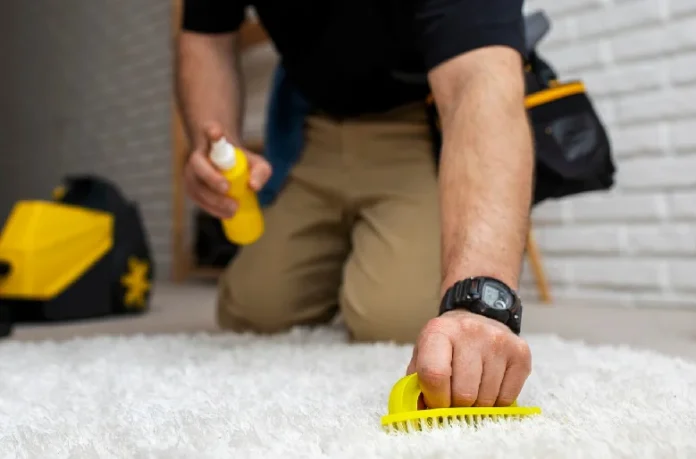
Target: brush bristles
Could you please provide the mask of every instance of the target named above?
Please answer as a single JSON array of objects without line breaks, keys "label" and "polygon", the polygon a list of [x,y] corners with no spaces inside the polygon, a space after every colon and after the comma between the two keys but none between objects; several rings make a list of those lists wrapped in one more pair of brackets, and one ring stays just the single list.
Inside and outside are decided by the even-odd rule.
[{"label": "brush bristles", "polygon": [[487,422],[499,420],[502,418],[509,420],[518,420],[524,416],[518,415],[489,415],[473,414],[471,415],[430,416],[423,415],[419,418],[409,420],[390,423],[384,426],[387,431],[394,432],[409,432],[442,428],[461,426],[465,424],[469,426],[478,426]]}]

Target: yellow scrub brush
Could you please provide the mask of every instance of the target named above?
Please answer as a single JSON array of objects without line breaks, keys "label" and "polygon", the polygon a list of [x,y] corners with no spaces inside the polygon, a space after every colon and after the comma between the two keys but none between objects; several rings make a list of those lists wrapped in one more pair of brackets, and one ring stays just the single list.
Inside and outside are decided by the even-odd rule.
[{"label": "yellow scrub brush", "polygon": [[453,425],[463,422],[470,424],[477,424],[486,419],[510,418],[514,419],[541,414],[541,409],[537,407],[521,407],[514,403],[508,407],[472,407],[429,409],[418,409],[418,403],[422,394],[416,372],[402,378],[394,385],[390,394],[388,406],[389,413],[381,418],[381,424],[387,431],[405,431],[416,430]]}]

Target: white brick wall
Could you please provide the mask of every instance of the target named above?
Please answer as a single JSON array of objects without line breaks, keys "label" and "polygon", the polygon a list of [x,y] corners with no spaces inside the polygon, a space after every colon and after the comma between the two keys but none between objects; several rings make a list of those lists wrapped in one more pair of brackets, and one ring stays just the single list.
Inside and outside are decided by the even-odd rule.
[{"label": "white brick wall", "polygon": [[[696,291],[696,0],[527,0],[527,10],[545,9],[553,21],[553,30],[539,50],[555,66],[564,79],[582,78],[606,123],[614,146],[618,169],[616,189],[609,193],[596,193],[541,205],[534,213],[536,234],[552,284],[554,298],[585,303],[597,300],[623,306],[696,308],[696,301],[690,298]],[[525,269],[524,292],[535,295],[530,271]]]}]

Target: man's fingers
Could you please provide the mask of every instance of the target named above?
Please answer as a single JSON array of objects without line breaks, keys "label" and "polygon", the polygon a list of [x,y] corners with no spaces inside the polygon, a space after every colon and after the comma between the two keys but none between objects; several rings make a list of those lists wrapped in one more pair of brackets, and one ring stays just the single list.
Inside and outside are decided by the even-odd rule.
[{"label": "man's fingers", "polygon": [[506,370],[495,405],[498,406],[510,406],[518,397],[522,389],[527,377],[527,373],[522,369],[520,365],[512,365]]},{"label": "man's fingers", "polygon": [[506,371],[506,360],[502,357],[494,357],[483,361],[483,369],[480,381],[480,386],[478,390],[478,394],[474,405],[481,407],[491,407],[495,405],[498,398],[499,393]]},{"label": "man's fingers", "polygon": [[450,381],[452,374],[452,355],[453,349],[450,337],[441,331],[427,331],[421,336],[416,367],[425,403],[428,408],[445,408],[450,406],[451,400],[451,392]]},{"label": "man's fingers", "polygon": [[197,153],[193,153],[189,160],[189,166],[197,179],[203,182],[213,189],[218,190],[219,193],[226,193],[229,187],[229,184],[220,171],[215,168],[204,155]]},{"label": "man's fingers", "polygon": [[198,187],[196,187],[196,194],[201,204],[202,205],[213,214],[219,218],[229,218],[235,215],[238,206],[236,202],[231,198],[223,194],[221,194],[212,190],[203,182],[199,182]]},{"label": "man's fingers", "polygon": [[452,397],[451,395],[452,406],[461,407],[471,407],[477,400],[483,367],[482,357],[478,347],[469,346],[466,342],[460,342],[454,348],[452,365],[453,369],[452,386]]},{"label": "man's fingers", "polygon": [[190,196],[192,200],[207,212],[218,218],[229,218],[236,212],[237,206],[236,202],[232,199],[222,194],[210,189],[207,185],[198,179],[189,168],[185,174],[185,182]]},{"label": "man's fingers", "polygon": [[270,178],[272,171],[270,164],[261,156],[253,153],[247,153],[247,157],[250,165],[250,187],[255,191],[259,191],[268,180]]},{"label": "man's fingers", "polygon": [[236,211],[236,203],[232,202],[229,206],[216,204],[214,201],[205,195],[206,192],[199,189],[193,189],[190,193],[191,199],[200,207],[208,213],[213,216],[220,219],[224,219],[232,217]]},{"label": "man's fingers", "polygon": [[498,397],[496,402],[496,406],[509,406],[517,399],[527,379],[531,372],[531,353],[525,341],[519,341],[514,357],[508,364],[503,381],[500,388]]}]

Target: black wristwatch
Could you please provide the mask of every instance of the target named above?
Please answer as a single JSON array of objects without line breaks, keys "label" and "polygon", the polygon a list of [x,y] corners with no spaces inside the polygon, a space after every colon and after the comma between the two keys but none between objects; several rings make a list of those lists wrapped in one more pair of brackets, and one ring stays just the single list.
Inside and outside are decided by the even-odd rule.
[{"label": "black wristwatch", "polygon": [[508,326],[515,334],[519,335],[521,330],[522,306],[521,300],[514,290],[499,280],[491,277],[473,277],[457,282],[448,289],[443,298],[440,306],[439,315],[453,310],[462,309],[496,320]]}]

